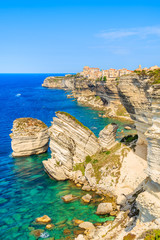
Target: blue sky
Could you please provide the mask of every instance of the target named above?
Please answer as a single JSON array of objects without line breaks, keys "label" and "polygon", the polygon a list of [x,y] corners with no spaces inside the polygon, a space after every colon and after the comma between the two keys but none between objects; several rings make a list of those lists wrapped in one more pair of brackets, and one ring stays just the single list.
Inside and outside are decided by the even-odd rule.
[{"label": "blue sky", "polygon": [[58,0],[20,0],[0,1],[0,73],[45,73],[80,72],[85,65],[95,67],[99,67],[103,69],[127,67],[129,69],[135,69],[140,64],[144,67],[148,67],[152,65],[160,65],[160,1],[112,1],[77,0],[72,1]]}]

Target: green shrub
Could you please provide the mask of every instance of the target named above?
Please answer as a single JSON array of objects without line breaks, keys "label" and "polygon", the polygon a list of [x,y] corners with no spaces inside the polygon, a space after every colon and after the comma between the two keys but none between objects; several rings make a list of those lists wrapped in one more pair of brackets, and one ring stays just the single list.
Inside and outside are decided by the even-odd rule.
[{"label": "green shrub", "polygon": [[109,151],[105,151],[105,154],[108,155],[112,152]]},{"label": "green shrub", "polygon": [[96,158],[94,161],[93,159],[93,164],[98,163],[98,160]]},{"label": "green shrub", "polygon": [[88,156],[90,155],[86,156],[85,162],[88,163],[92,161],[90,160],[92,160],[90,156]]},{"label": "green shrub", "polygon": [[134,240],[136,237],[136,235],[130,233],[128,234],[122,238],[124,239],[122,240]]},{"label": "green shrub", "polygon": [[158,229],[151,229],[153,230],[149,230],[141,234],[143,235],[140,236],[140,240],[142,238],[145,240],[160,240],[160,230]]}]

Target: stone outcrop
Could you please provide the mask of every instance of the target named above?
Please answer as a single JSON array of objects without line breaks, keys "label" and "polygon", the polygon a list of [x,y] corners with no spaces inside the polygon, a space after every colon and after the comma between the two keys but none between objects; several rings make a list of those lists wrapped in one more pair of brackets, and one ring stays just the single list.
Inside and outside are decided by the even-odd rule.
[{"label": "stone outcrop", "polygon": [[43,87],[52,88],[56,88],[61,89],[62,87],[62,83],[63,77],[47,77],[44,81],[42,85]]},{"label": "stone outcrop", "polygon": [[49,136],[48,131],[48,127],[41,121],[37,119],[29,118],[18,118],[20,119],[16,119],[13,123],[12,134],[11,132],[10,136],[12,140],[11,144],[13,151],[12,156],[14,157],[27,156],[34,154],[38,154],[46,152],[48,149]]},{"label": "stone outcrop", "polygon": [[101,145],[103,150],[106,150],[113,147],[114,146],[116,142],[115,143],[116,134],[118,127],[118,125],[113,123],[114,124],[110,124],[105,127],[101,132],[100,130],[99,137],[99,141]]}]

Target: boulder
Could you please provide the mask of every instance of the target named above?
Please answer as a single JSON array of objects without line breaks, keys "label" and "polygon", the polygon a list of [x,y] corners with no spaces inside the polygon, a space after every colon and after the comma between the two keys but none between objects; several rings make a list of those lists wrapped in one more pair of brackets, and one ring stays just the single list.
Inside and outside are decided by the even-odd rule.
[{"label": "boulder", "polygon": [[36,218],[36,222],[42,224],[46,224],[51,222],[51,218],[46,215],[44,215],[44,216]]},{"label": "boulder", "polygon": [[76,240],[86,240],[86,237],[84,235],[80,234],[77,236],[78,237],[74,239]]},{"label": "boulder", "polygon": [[91,201],[92,197],[90,194],[87,194],[83,196],[82,199],[85,203],[89,203]]},{"label": "boulder", "polygon": [[112,203],[100,203],[98,206],[96,213],[98,215],[103,215],[108,214],[113,211]]},{"label": "boulder", "polygon": [[88,185],[84,185],[82,188],[82,190],[87,191],[91,191],[91,187]]},{"label": "boulder", "polygon": [[132,128],[128,126],[123,127],[127,130],[131,130]]},{"label": "boulder", "polygon": [[95,229],[94,225],[90,222],[84,222],[80,224],[79,223],[79,227],[86,230],[90,230]]},{"label": "boulder", "polygon": [[62,197],[63,201],[67,203],[75,200],[77,198],[71,194],[68,195],[66,195]]},{"label": "boulder", "polygon": [[120,194],[119,196],[118,194],[117,201],[116,199],[117,204],[123,206],[124,205],[126,201],[126,197],[122,194]]}]

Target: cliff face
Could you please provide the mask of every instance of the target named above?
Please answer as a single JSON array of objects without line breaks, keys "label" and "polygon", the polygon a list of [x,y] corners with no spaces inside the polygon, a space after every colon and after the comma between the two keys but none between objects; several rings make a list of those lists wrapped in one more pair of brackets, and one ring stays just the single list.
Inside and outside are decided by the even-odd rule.
[{"label": "cliff face", "polygon": [[148,143],[147,160],[148,165],[147,169],[147,173],[149,177],[148,181],[147,182],[144,186],[145,190],[145,192],[139,195],[137,200],[139,208],[141,211],[141,219],[144,221],[151,221],[156,218],[160,218],[160,85],[155,85],[150,88],[150,89],[149,93],[151,97],[151,116],[152,126],[148,128],[145,134]]},{"label": "cliff face", "polygon": [[12,140],[11,144],[13,151],[12,156],[14,157],[27,156],[34,154],[39,154],[47,151],[49,139],[48,128],[42,121],[36,119],[30,118],[18,118],[20,119],[16,119],[13,123],[12,134],[11,132],[10,136]]},{"label": "cliff face", "polygon": [[132,74],[130,75],[124,76],[120,78],[118,83],[117,86],[119,96],[122,103],[123,104],[133,120],[135,121],[136,128],[138,132],[139,139],[139,143],[143,143],[147,144],[146,138],[144,134],[149,127],[150,127],[152,123],[151,114],[152,110],[151,109],[151,96],[149,92],[150,86],[149,81],[149,77],[138,76],[137,74]]},{"label": "cliff face", "polygon": [[160,99],[160,84],[151,85],[149,76],[141,76],[131,74],[131,75],[122,77],[119,82],[118,87],[119,94],[122,102],[129,113],[132,119],[134,119],[139,138],[137,147],[141,152],[144,151],[144,145],[147,153],[142,156],[147,159],[147,167],[146,172],[149,178],[144,182],[143,187],[145,191],[138,196],[137,201],[138,206],[140,210],[140,217],[142,221],[151,221],[155,219],[160,217],[160,202],[159,204],[160,196],[160,109],[159,105]]},{"label": "cliff face", "polygon": [[118,94],[117,85],[117,80],[98,81],[94,80],[90,80],[78,75],[74,75],[76,76],[68,76],[56,81],[53,77],[47,78],[43,82],[42,86],[52,88],[59,88],[67,90],[72,90],[72,94],[74,98],[76,98],[79,103],[101,110],[105,110],[105,116],[116,117],[122,118],[129,119],[129,116],[125,109],[122,105]]}]

